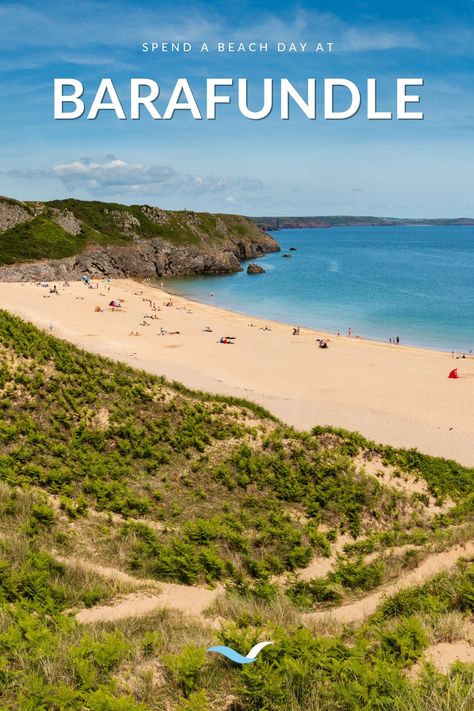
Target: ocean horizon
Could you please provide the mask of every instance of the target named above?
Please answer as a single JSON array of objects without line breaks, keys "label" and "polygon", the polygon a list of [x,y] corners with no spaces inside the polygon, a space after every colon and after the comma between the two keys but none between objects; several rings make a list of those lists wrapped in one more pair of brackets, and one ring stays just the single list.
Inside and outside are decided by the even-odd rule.
[{"label": "ocean horizon", "polygon": [[[281,252],[267,255],[255,261],[266,270],[265,274],[251,275],[246,274],[247,261],[243,263],[244,272],[227,275],[161,279],[167,289],[196,300],[261,318],[347,335],[350,328],[353,336],[387,342],[398,337],[401,344],[468,354],[474,347],[474,229],[470,226],[404,226],[346,227],[289,229],[272,233],[281,246]],[[290,254],[292,258],[283,258],[282,254]]]}]

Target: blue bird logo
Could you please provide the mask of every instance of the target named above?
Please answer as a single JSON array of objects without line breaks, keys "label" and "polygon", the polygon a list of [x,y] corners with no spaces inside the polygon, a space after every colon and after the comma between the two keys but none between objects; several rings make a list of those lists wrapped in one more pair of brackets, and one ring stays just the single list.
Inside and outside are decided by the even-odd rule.
[{"label": "blue bird logo", "polygon": [[212,647],[206,651],[219,654],[238,664],[248,664],[254,662],[257,656],[264,647],[274,643],[271,641],[264,641],[258,643],[252,647],[248,654],[244,656],[230,647],[221,645]]}]

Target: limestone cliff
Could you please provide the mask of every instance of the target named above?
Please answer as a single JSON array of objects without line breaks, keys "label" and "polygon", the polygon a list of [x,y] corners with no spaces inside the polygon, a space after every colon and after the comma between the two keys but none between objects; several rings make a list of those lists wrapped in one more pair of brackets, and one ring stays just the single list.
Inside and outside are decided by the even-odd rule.
[{"label": "limestone cliff", "polygon": [[7,198],[0,198],[0,281],[62,280],[78,278],[83,274],[113,277],[152,277],[239,272],[241,260],[254,258],[279,249],[278,243],[244,217],[233,215],[216,215],[186,211],[172,212],[149,206],[127,206],[116,204],[70,200],[41,203],[24,203]]}]

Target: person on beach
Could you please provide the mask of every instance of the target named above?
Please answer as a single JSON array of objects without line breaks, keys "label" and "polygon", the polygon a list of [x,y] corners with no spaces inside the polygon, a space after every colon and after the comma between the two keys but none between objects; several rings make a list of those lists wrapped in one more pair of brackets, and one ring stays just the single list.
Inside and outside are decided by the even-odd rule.
[{"label": "person on beach", "polygon": [[351,337],[352,335],[352,329],[350,328],[348,328],[348,337]]},{"label": "person on beach", "polygon": [[397,346],[400,342],[400,339],[398,335],[395,340],[396,340],[396,341]]}]

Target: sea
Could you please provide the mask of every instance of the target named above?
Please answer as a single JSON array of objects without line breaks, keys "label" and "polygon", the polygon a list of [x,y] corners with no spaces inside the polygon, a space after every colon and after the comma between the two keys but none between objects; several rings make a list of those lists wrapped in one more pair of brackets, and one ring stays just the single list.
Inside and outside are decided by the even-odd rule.
[{"label": "sea", "polygon": [[404,226],[346,227],[290,229],[272,233],[281,247],[281,252],[267,255],[254,261],[265,269],[265,274],[251,275],[246,274],[247,262],[242,264],[245,271],[230,275],[189,277],[163,280],[166,289],[193,299],[257,317],[347,335],[350,328],[352,335],[386,342],[397,337],[402,344],[461,353],[474,352],[474,228],[469,226]]}]

